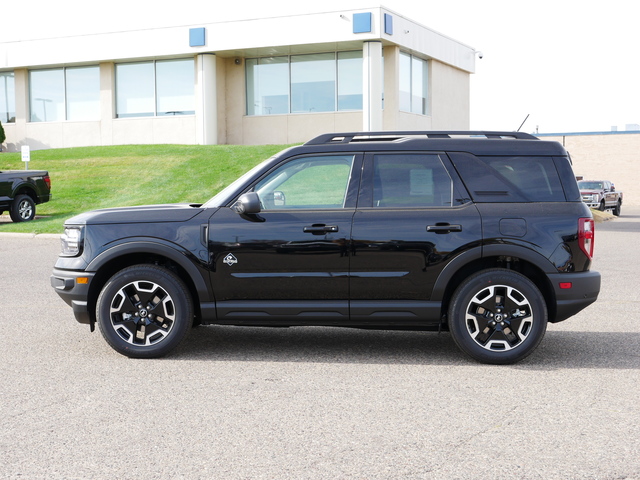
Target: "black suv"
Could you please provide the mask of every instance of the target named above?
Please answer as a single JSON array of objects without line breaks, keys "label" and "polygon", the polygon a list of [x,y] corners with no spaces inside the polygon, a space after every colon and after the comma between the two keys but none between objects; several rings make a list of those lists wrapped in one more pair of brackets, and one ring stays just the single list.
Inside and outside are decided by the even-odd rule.
[{"label": "black suv", "polygon": [[194,325],[296,326],[313,325],[389,329],[448,330],[461,350],[480,362],[502,364],[516,362],[531,353],[542,339],[548,322],[564,321],[596,300],[600,287],[600,274],[590,270],[594,244],[594,223],[589,209],[582,201],[567,152],[558,142],[541,141],[529,134],[492,132],[370,132],[321,135],[301,146],[289,148],[251,170],[206,203],[115,208],[81,214],[66,222],[60,255],[51,278],[52,287],[71,306],[79,323],[98,324],[105,339],[116,351],[131,357],[161,357],[176,348]]}]

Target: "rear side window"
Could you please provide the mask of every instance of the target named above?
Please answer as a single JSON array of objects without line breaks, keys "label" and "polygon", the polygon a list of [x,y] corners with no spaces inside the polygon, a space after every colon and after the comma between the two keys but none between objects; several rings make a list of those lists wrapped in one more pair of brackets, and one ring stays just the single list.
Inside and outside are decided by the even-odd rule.
[{"label": "rear side window", "polygon": [[483,203],[496,202],[565,202],[564,192],[552,157],[526,157],[518,156],[496,157],[476,157],[472,155],[463,153],[454,153],[450,155],[475,202]]},{"label": "rear side window", "polygon": [[452,182],[438,155],[434,154],[381,154],[373,156],[373,207],[425,207],[452,206]]}]

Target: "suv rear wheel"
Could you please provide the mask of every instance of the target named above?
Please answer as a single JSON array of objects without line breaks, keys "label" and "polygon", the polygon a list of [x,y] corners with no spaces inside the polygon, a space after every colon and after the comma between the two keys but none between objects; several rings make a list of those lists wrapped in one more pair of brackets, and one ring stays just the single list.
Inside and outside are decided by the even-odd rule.
[{"label": "suv rear wheel", "polygon": [[114,275],[104,286],[98,298],[96,310],[98,323],[101,333],[110,346],[123,355],[136,358],[154,358],[164,356],[179,345],[188,333],[193,322],[193,307],[190,293],[182,280],[168,269],[150,265],[136,265],[122,270]]},{"label": "suv rear wheel", "polygon": [[531,353],[541,341],[545,333],[548,319],[546,304],[542,295],[534,283],[519,273],[503,269],[492,269],[482,271],[470,277],[461,284],[454,294],[449,310],[449,328],[455,342],[461,350],[477,361],[493,364],[508,364],[517,362]]}]

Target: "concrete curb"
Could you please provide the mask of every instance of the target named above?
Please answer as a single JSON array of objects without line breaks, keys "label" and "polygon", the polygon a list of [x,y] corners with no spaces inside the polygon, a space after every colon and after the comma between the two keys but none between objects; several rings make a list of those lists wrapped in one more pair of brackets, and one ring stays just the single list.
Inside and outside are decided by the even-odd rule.
[{"label": "concrete curb", "polygon": [[23,238],[31,238],[35,239],[40,238],[55,238],[59,239],[61,234],[47,234],[49,233],[42,234],[28,233],[6,232],[0,232],[0,238],[4,237]]}]

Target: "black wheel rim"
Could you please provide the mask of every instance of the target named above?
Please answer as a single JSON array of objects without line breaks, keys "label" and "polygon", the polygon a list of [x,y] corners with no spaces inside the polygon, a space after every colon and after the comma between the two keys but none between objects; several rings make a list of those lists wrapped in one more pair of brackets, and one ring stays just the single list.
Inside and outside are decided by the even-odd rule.
[{"label": "black wheel rim", "polygon": [[491,351],[508,351],[521,345],[531,332],[534,320],[533,310],[529,301],[520,291],[512,287],[504,285],[495,285],[483,289],[473,296],[467,307],[465,319],[466,330],[475,343],[484,349]]},{"label": "black wheel rim", "polygon": [[136,281],[123,286],[114,296],[110,305],[110,314],[111,324],[114,330],[123,340],[132,345],[141,346],[148,346],[157,344],[166,338],[172,330],[175,322],[176,314],[174,301],[166,290],[161,286],[153,282],[145,281]]}]

